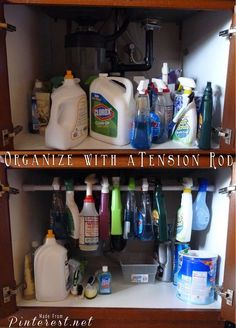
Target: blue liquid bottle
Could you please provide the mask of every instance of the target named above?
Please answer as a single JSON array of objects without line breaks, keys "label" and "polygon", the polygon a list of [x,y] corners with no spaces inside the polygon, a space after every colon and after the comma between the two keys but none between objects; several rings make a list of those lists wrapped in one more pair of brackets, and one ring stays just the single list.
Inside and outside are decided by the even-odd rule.
[{"label": "blue liquid bottle", "polygon": [[151,147],[152,133],[151,122],[149,97],[147,89],[148,89],[149,80],[141,80],[137,89],[138,90],[138,94],[136,98],[136,110],[137,112],[134,119],[131,132],[131,144],[133,148],[140,149],[148,149]]}]

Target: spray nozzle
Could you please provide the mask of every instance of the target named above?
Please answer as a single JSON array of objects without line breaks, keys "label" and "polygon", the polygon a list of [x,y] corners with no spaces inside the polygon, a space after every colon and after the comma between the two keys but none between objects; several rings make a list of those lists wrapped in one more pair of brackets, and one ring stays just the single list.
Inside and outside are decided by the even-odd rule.
[{"label": "spray nozzle", "polygon": [[141,94],[146,94],[147,88],[148,90],[149,80],[147,79],[143,80],[140,81],[138,86],[137,89],[140,95]]},{"label": "spray nozzle", "polygon": [[147,178],[143,178],[142,181],[142,191],[148,191],[149,187],[149,184]]},{"label": "spray nozzle", "polygon": [[182,182],[182,186],[183,184],[184,188],[189,189],[191,189],[193,185],[193,179],[192,178],[184,177]]},{"label": "spray nozzle", "polygon": [[113,186],[116,187],[120,185],[120,177],[112,177]]},{"label": "spray nozzle", "polygon": [[164,80],[153,78],[152,77],[152,81],[157,88],[159,92],[161,92],[165,89],[167,89],[167,88],[164,82],[162,81]]},{"label": "spray nozzle", "polygon": [[185,91],[186,90],[191,91],[196,88],[196,84],[194,80],[192,78],[180,77],[179,76],[178,80]]},{"label": "spray nozzle", "polygon": [[60,190],[61,185],[60,180],[60,178],[58,177],[54,177],[52,185],[53,189],[53,190],[57,191]]},{"label": "spray nozzle", "polygon": [[135,190],[135,181],[134,177],[130,177],[129,179],[129,183],[128,188],[130,190]]},{"label": "spray nozzle", "polygon": [[91,174],[87,176],[84,181],[87,186],[86,192],[86,196],[92,196],[92,187],[95,183],[96,184],[97,181],[96,176],[95,174]]},{"label": "spray nozzle", "polygon": [[109,182],[107,177],[103,176],[102,179],[102,180],[101,184],[102,188],[101,192],[104,193],[109,193]]}]

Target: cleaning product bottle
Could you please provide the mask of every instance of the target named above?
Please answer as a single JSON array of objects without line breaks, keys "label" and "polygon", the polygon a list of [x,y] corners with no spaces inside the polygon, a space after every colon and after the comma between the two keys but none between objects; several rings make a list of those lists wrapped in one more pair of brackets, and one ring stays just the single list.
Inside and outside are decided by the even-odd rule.
[{"label": "cleaning product bottle", "polygon": [[133,86],[130,80],[126,78],[112,76],[108,78],[108,74],[101,73],[90,85],[90,134],[93,138],[112,144],[120,146],[128,144],[130,140],[129,135],[130,129],[135,112],[135,104],[133,96]]},{"label": "cleaning product bottle", "polygon": [[68,231],[66,219],[65,210],[63,203],[62,196],[60,189],[60,181],[59,177],[55,177],[52,184],[53,188],[52,203],[50,211],[50,229],[52,229],[56,237],[56,239],[61,240],[66,240],[68,237]]},{"label": "cleaning product bottle", "polygon": [[177,213],[177,223],[176,240],[182,243],[186,243],[190,242],[191,237],[192,225],[192,218],[193,214],[192,205],[192,198],[191,187],[193,186],[193,182],[192,178],[183,178],[183,185],[184,187],[181,200],[181,205]]},{"label": "cleaning product bottle", "polygon": [[193,215],[192,230],[196,230],[200,231],[206,229],[209,223],[210,219],[210,213],[208,207],[206,203],[206,196],[208,184],[208,180],[206,179],[199,179],[199,188],[197,196],[193,204]]},{"label": "cleaning product bottle", "polygon": [[30,300],[35,298],[35,286],[34,282],[33,265],[31,254],[32,253],[28,253],[25,255],[24,262],[24,283],[23,298],[27,300]]},{"label": "cleaning product bottle", "polygon": [[38,248],[35,254],[34,265],[35,281],[36,299],[39,301],[61,301],[65,299],[69,292],[69,286],[68,282],[69,274],[67,254],[67,250],[56,242],[55,236],[51,230],[48,231],[44,245]]},{"label": "cleaning product bottle", "polygon": [[139,239],[146,241],[151,240],[154,238],[153,227],[153,222],[151,209],[151,205],[150,196],[148,192],[149,186],[147,178],[143,178],[142,183],[142,189],[141,204],[138,215],[138,235]]},{"label": "cleaning product bottle", "polygon": [[86,94],[82,88],[78,85],[79,79],[74,79],[71,71],[67,71],[65,76],[63,85],[59,87],[52,93],[51,98],[52,101],[51,112],[49,123],[46,129],[45,138],[46,147],[49,147],[64,150],[75,147],[83,141],[87,137],[88,131],[88,118],[87,99]]},{"label": "cleaning product bottle", "polygon": [[165,127],[165,101],[163,93],[162,84],[161,86],[160,80],[163,84],[162,80],[157,79],[153,78],[152,83],[154,84],[155,88],[153,92],[157,94],[156,95],[155,99],[153,99],[153,103],[150,114],[151,118],[152,130],[152,143],[156,143],[154,144],[160,143],[165,141],[168,139],[164,140],[163,134]]},{"label": "cleaning product bottle", "polygon": [[199,147],[200,149],[204,149],[206,150],[211,148],[211,131],[212,125],[211,127],[212,117],[212,110],[213,106],[212,91],[211,82],[207,82],[207,85],[205,89],[200,109],[198,133],[198,139]]},{"label": "cleaning product bottle", "polygon": [[71,238],[75,240],[77,242],[79,238],[79,211],[74,199],[74,184],[72,179],[67,179],[65,180],[66,194],[66,214],[67,218],[68,232]]},{"label": "cleaning product bottle", "polygon": [[182,86],[184,91],[182,95],[182,103],[181,101],[182,106],[173,119],[169,124],[169,128],[172,140],[182,143],[189,146],[193,145],[196,140],[197,124],[197,116],[196,105],[194,99],[194,94],[192,89],[196,87],[195,83],[193,79],[185,78],[180,77],[179,80]]},{"label": "cleaning product bottle", "polygon": [[128,190],[126,198],[126,203],[124,211],[124,226],[123,237],[124,239],[133,238],[131,237],[137,236],[137,208],[135,190],[135,179],[132,177],[130,177],[129,180]]},{"label": "cleaning product bottle", "polygon": [[138,86],[137,91],[138,89],[138,94],[136,97],[136,114],[132,124],[131,133],[131,137],[130,139],[132,147],[139,149],[148,149],[151,147],[152,131],[151,126],[150,107],[149,98],[147,88],[148,88],[149,80],[141,80]]},{"label": "cleaning product bottle", "polygon": [[42,92],[43,90],[43,83],[39,80],[35,80],[34,89],[33,87],[31,98],[31,105],[29,118],[29,130],[30,132],[35,134],[39,133],[40,127],[39,114],[37,106],[36,92]]},{"label": "cleaning product bottle", "polygon": [[101,187],[102,185],[101,192],[100,208],[99,213],[99,229],[100,239],[104,241],[105,241],[109,240],[110,230],[110,215],[109,196],[109,185],[108,178],[106,177],[102,177],[102,180]]},{"label": "cleaning product bottle", "polygon": [[124,246],[124,242],[122,236],[122,205],[121,201],[120,184],[120,177],[113,177],[112,179],[113,185],[111,203],[111,242],[114,249],[118,251],[122,250]]},{"label": "cleaning product bottle", "polygon": [[166,84],[164,85],[168,86],[168,76],[169,72],[168,63],[166,62],[164,62],[162,66],[162,81]]},{"label": "cleaning product bottle", "polygon": [[102,272],[98,274],[98,279],[99,285],[98,290],[99,294],[111,294],[111,281],[112,279],[111,274],[108,270],[108,268],[107,266],[103,266],[102,268]]},{"label": "cleaning product bottle", "polygon": [[84,200],[83,208],[80,214],[79,237],[79,246],[82,251],[93,251],[97,250],[99,243],[99,215],[95,207],[95,202],[92,193],[92,187],[96,182],[95,174],[90,174],[92,175],[87,176],[84,182],[87,184],[86,196]]},{"label": "cleaning product bottle", "polygon": [[167,217],[165,201],[164,196],[162,189],[162,187],[160,183],[159,182],[156,186],[153,199],[153,208],[152,215],[154,223],[154,230],[156,239],[161,242],[164,242],[168,240],[167,227]]}]

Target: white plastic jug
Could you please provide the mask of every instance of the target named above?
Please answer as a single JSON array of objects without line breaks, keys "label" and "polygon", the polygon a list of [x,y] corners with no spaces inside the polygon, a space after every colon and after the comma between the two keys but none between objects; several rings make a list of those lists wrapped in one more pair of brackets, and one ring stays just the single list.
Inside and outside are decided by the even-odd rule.
[{"label": "white plastic jug", "polygon": [[74,79],[71,71],[67,71],[63,85],[54,91],[51,96],[52,102],[50,118],[45,134],[45,142],[47,147],[65,150],[75,147],[83,141],[88,136],[88,116],[87,99],[86,94],[82,88],[78,85],[79,79]]},{"label": "white plastic jug", "polygon": [[90,134],[93,138],[112,144],[120,146],[128,144],[130,141],[130,131],[134,115],[135,115],[135,104],[133,96],[133,86],[130,80],[122,77],[110,77],[106,74],[99,74],[99,77],[93,81],[90,87]]},{"label": "white plastic jug", "polygon": [[69,272],[67,257],[67,250],[62,246],[57,243],[52,230],[48,230],[45,243],[40,247],[37,250],[35,254],[34,265],[35,283],[36,299],[39,301],[59,301],[63,300],[67,297],[69,290],[67,283],[68,282]]}]

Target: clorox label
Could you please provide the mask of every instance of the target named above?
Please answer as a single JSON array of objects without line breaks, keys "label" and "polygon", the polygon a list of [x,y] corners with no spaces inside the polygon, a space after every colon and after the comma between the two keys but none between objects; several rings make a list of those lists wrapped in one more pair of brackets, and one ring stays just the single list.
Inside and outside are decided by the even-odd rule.
[{"label": "clorox label", "polygon": [[117,137],[117,131],[118,113],[116,109],[100,94],[96,93],[91,93],[91,127],[92,131],[93,131],[100,134],[111,137]]}]

